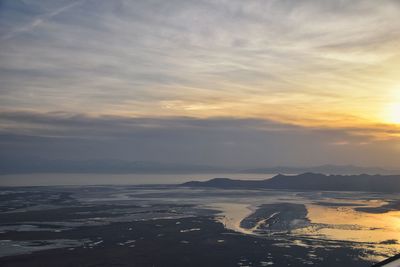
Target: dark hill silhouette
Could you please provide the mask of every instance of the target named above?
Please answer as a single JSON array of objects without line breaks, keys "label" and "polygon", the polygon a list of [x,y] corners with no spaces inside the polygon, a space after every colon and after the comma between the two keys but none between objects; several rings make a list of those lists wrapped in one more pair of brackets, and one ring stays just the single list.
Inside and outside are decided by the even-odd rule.
[{"label": "dark hill silhouette", "polygon": [[305,173],[303,174],[290,176],[279,174],[270,179],[264,180],[235,180],[227,178],[217,178],[203,182],[193,181],[182,184],[182,186],[195,187],[233,188],[274,189],[302,190],[335,191],[356,191],[379,192],[400,192],[400,175],[369,175],[365,174],[357,175],[328,175],[313,173]]}]

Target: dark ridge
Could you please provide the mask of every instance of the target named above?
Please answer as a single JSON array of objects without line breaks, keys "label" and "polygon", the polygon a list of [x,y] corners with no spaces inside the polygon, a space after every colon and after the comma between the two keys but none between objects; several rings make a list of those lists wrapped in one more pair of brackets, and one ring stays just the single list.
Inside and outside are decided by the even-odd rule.
[{"label": "dark ridge", "polygon": [[182,184],[182,186],[195,187],[235,188],[271,189],[305,190],[339,191],[355,191],[378,192],[400,192],[400,175],[370,175],[366,174],[356,175],[329,175],[313,173],[305,173],[298,175],[285,175],[279,174],[270,179],[264,180],[236,180],[225,178],[218,178],[203,182],[189,182]]}]

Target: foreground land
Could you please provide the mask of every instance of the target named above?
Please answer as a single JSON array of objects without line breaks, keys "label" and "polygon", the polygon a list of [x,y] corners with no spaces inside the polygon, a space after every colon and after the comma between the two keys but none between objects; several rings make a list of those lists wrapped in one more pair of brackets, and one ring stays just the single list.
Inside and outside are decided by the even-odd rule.
[{"label": "foreground land", "polygon": [[[285,192],[209,189],[205,190],[189,189],[172,186],[163,187],[157,186],[140,187],[130,186],[91,186],[85,187],[50,187],[2,188],[0,198],[0,266],[310,266],[369,266],[380,259],[394,255],[398,250],[398,240],[371,241],[367,240],[335,239],[320,233],[319,229],[344,230],[336,225],[314,222],[310,214],[312,205],[329,209],[356,207],[367,209],[369,203],[375,203],[381,198],[388,199],[389,195],[374,196],[370,199],[365,195],[326,193],[322,195],[308,192]],[[395,207],[386,201],[380,210],[363,210],[359,214],[380,216],[379,212],[384,214]],[[360,226],[353,226],[352,231],[366,230]],[[353,197],[359,201],[354,203]]]}]

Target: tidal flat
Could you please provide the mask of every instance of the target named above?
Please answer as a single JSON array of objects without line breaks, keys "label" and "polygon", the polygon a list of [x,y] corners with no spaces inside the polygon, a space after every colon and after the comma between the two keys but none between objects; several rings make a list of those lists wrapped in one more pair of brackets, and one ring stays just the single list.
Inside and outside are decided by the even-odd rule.
[{"label": "tidal flat", "polygon": [[121,185],[96,186],[4,187],[0,189],[0,266],[311,266],[367,266],[400,252],[400,212],[397,208],[400,198],[397,194],[350,192],[301,192],[293,191],[190,188],[171,185],[125,186]]}]

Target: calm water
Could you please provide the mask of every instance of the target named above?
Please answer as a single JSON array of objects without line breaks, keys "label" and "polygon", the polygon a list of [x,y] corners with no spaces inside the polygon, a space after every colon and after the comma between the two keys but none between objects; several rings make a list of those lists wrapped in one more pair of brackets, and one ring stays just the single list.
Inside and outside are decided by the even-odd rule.
[{"label": "calm water", "polygon": [[4,175],[0,175],[0,186],[45,186],[68,185],[126,185],[149,184],[176,184],[194,180],[203,181],[218,177],[249,180],[258,180],[267,179],[272,177],[276,174],[251,174],[229,173],[196,174],[57,174],[47,174],[26,174]]}]

